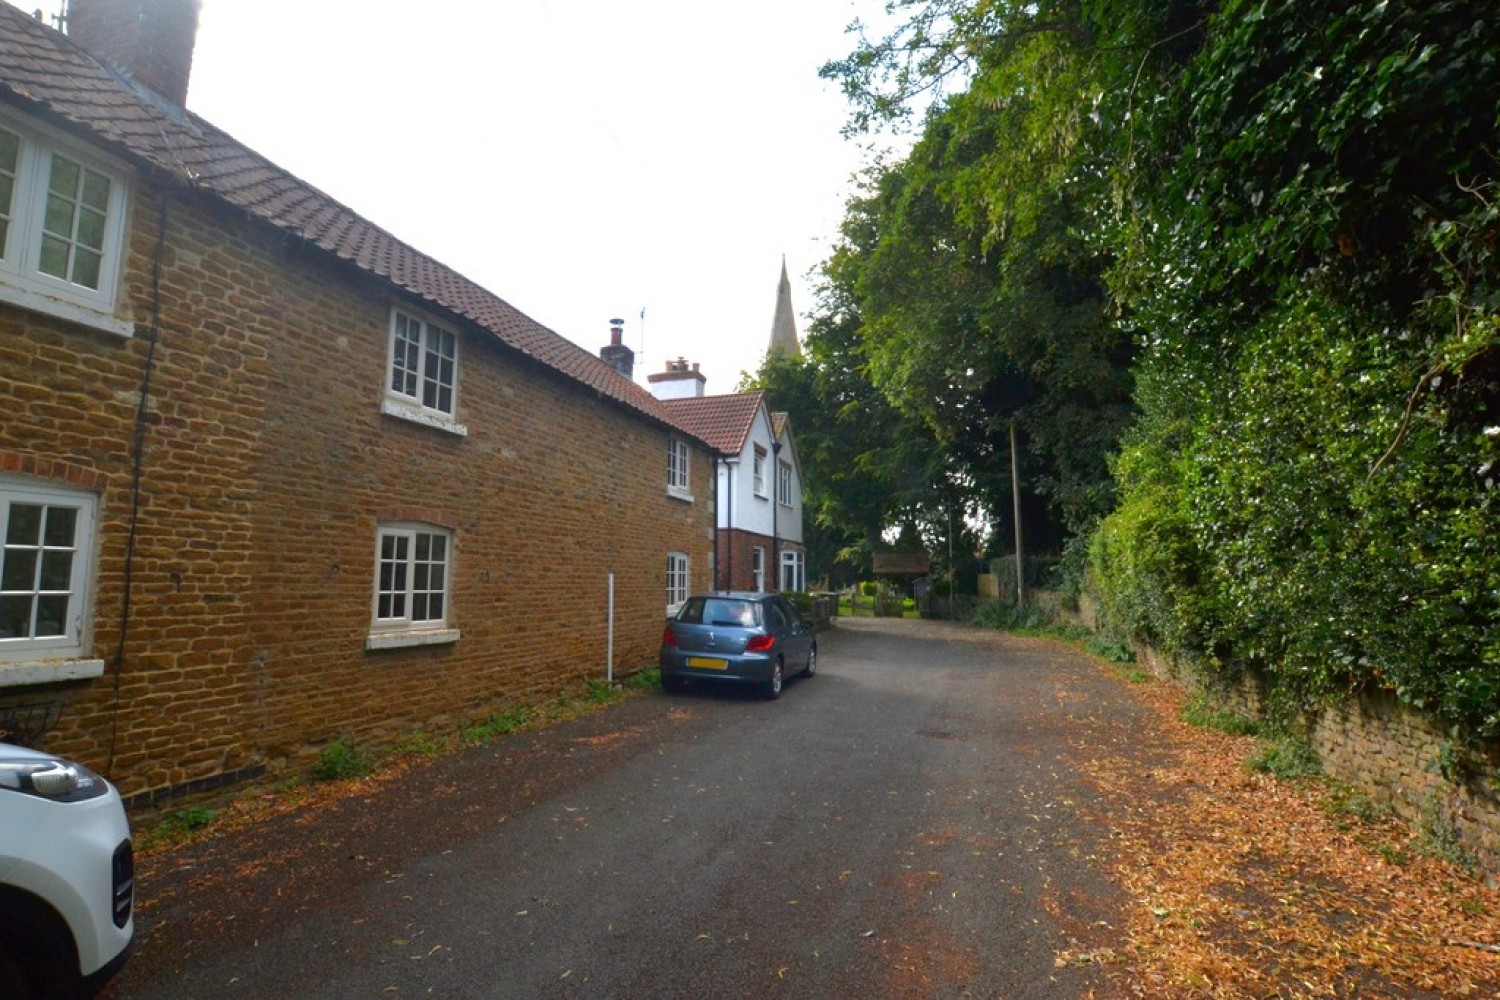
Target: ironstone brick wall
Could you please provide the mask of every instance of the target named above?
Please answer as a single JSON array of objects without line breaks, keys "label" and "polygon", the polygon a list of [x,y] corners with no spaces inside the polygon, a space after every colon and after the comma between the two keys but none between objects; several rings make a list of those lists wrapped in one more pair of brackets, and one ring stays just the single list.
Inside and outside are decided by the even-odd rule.
[{"label": "ironstone brick wall", "polygon": [[[1492,877],[1500,872],[1500,746],[1490,743],[1479,747],[1456,744],[1445,732],[1387,692],[1365,692],[1308,716],[1306,735],[1328,775],[1355,788],[1373,802],[1407,823],[1415,832],[1450,841],[1471,855]],[[1263,718],[1262,680],[1251,674],[1228,689],[1205,678],[1190,665],[1149,649],[1140,649],[1137,655],[1156,676],[1177,681],[1190,689],[1209,687],[1216,697],[1253,718]]]},{"label": "ironstone brick wall", "polygon": [[[505,350],[486,333],[461,332],[458,412],[466,438],[381,414],[392,293],[368,276],[215,202],[180,193],[171,197],[160,279],[160,323],[147,411],[131,602],[120,670],[116,671],[132,494],[131,440],[149,345],[159,188],[137,185],[125,289],[138,326],[130,340],[0,305],[0,383],[8,404],[0,430],[0,470],[86,486],[100,495],[92,653],[107,663],[102,679],[41,689],[0,688],[0,703],[51,698],[63,707],[43,746],[108,771],[126,795],[200,786],[218,776],[298,769],[338,736],[370,747],[417,729],[457,724],[514,703],[537,700],[605,667],[607,574],[616,576],[616,671],[654,663],[665,604],[665,556],[673,548],[691,554],[694,589],[710,585],[713,456],[694,451],[691,505],[666,496],[667,431]],[[367,652],[378,523],[391,520],[432,521],[455,531],[451,625],[463,634],[457,644]]]}]

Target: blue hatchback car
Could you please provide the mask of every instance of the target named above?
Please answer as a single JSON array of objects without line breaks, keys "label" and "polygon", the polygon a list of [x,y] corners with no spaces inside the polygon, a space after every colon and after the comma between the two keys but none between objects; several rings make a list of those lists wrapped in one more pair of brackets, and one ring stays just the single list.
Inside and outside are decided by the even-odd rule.
[{"label": "blue hatchback car", "polygon": [[690,596],[667,623],[661,642],[660,665],[662,687],[669,692],[681,691],[689,681],[728,682],[757,685],[768,699],[779,698],[786,678],[797,674],[812,675],[816,672],[817,646],[814,628],[782,595],[750,592],[720,592]]}]

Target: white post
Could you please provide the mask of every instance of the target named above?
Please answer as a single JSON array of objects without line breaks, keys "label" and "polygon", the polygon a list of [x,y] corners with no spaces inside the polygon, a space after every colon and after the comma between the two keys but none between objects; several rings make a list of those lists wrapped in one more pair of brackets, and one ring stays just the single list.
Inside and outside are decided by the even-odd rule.
[{"label": "white post", "polygon": [[608,628],[607,651],[607,683],[612,687],[613,682],[612,675],[614,652],[614,601],[615,577],[611,572],[608,576]]}]

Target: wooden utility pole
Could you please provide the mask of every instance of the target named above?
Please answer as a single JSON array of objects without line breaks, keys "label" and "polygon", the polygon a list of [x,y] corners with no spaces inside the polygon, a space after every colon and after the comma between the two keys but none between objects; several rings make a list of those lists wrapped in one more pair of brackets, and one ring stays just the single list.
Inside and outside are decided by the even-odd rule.
[{"label": "wooden utility pole", "polygon": [[1018,454],[1015,419],[1011,418],[1009,425],[1009,435],[1012,470],[1012,483],[1015,530],[1016,585],[1017,607],[1025,606],[1026,600],[1020,486],[1018,466]]}]

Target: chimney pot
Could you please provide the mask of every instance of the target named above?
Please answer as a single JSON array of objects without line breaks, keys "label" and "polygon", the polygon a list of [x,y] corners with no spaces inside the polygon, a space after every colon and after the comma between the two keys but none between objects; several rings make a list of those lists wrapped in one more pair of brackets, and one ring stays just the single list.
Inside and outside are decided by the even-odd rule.
[{"label": "chimney pot", "polygon": [[634,351],[622,343],[623,320],[617,318],[609,320],[611,337],[610,344],[600,350],[600,358],[627,379],[633,379]]}]

